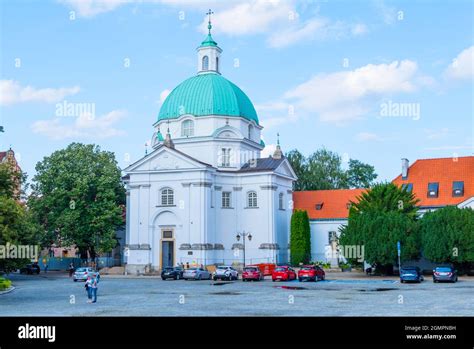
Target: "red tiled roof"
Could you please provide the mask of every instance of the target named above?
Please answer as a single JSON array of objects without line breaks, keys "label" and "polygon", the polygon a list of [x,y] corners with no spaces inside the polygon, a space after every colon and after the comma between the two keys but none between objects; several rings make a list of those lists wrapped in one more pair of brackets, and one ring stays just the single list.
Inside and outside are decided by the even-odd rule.
[{"label": "red tiled roof", "polygon": [[[456,205],[474,196],[474,156],[466,156],[468,157],[448,158],[424,159],[417,160],[409,167],[407,179],[402,179],[401,175],[397,176],[392,182],[398,185],[406,184],[410,183],[413,184],[413,191],[418,199],[420,199],[419,206],[435,206]],[[464,195],[461,197],[452,197],[452,191],[453,181],[464,181]],[[428,184],[432,182],[439,182],[438,198],[427,198]]]},{"label": "red tiled roof", "polygon": [[[348,217],[349,210],[347,204],[351,201],[357,201],[356,197],[362,194],[367,189],[341,189],[339,190],[327,190],[305,191],[295,192],[293,193],[294,207],[296,209],[302,209],[307,211],[310,219],[344,219]],[[323,203],[322,210],[316,210],[316,203]]]}]

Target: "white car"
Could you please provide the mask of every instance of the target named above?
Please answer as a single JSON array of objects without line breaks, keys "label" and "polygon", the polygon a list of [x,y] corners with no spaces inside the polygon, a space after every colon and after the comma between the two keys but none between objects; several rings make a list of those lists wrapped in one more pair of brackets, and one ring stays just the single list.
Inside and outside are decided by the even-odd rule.
[{"label": "white car", "polygon": [[219,279],[224,280],[229,280],[229,281],[238,279],[238,272],[233,267],[229,266],[218,266],[216,270],[213,274],[213,280],[215,281]]}]

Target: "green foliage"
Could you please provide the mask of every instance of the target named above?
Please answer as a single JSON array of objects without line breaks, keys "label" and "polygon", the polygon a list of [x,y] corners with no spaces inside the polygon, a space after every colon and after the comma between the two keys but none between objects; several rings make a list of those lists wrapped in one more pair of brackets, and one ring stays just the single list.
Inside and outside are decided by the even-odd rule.
[{"label": "green foliage", "polygon": [[420,239],[417,224],[417,212],[416,201],[413,194],[401,189],[392,183],[376,184],[372,189],[364,193],[359,197],[359,201],[352,204],[349,212],[348,225],[340,229],[341,233],[339,241],[341,245],[364,245],[364,259],[369,263],[383,266],[395,264],[397,260],[397,241],[401,241],[402,249],[401,259],[413,259],[419,256]]},{"label": "green foliage", "polygon": [[371,165],[365,164],[358,160],[350,159],[349,162],[349,168],[346,173],[347,180],[347,184],[349,188],[368,188],[372,187],[377,176],[375,172],[375,168]]},{"label": "green foliage", "polygon": [[115,232],[117,228],[123,224],[122,209],[125,199],[125,193],[121,180],[121,174],[113,153],[100,150],[98,146],[73,143],[66,148],[55,152],[36,165],[37,174],[34,178],[33,190],[29,202],[36,219],[46,232],[47,244],[57,243],[63,246],[76,245],[84,258],[88,252],[91,258],[95,258],[96,252],[108,252],[116,245]]},{"label": "green foliage", "polygon": [[291,265],[297,265],[301,263],[308,264],[311,258],[311,244],[310,227],[308,213],[304,210],[295,210],[292,215],[291,220],[290,250]]},{"label": "green foliage", "polygon": [[[18,201],[20,197],[20,192],[18,192],[18,183],[26,179],[26,175],[13,171],[8,163],[0,164],[0,245],[4,246],[8,243],[14,245],[34,245],[38,243],[39,226],[35,225],[31,217],[31,213],[23,204]],[[0,261],[0,270],[6,272],[13,271],[23,266],[30,261],[26,259],[20,259],[2,258]]]},{"label": "green foliage", "polygon": [[342,158],[336,153],[323,148],[315,152],[306,158],[298,150],[293,150],[286,154],[286,156],[299,179],[295,184],[295,191],[310,190],[340,189],[355,188],[367,188],[373,185],[374,181],[377,176],[374,171],[374,167],[356,160],[350,159],[348,169],[344,170],[342,166]]},{"label": "green foliage", "polygon": [[12,284],[10,280],[0,277],[0,291],[3,291],[11,287],[11,283]]},{"label": "green foliage", "polygon": [[420,221],[420,227],[423,255],[431,261],[439,263],[454,263],[458,264],[474,262],[474,210],[467,208],[462,209],[457,207],[452,206],[439,209],[435,211],[426,213]]}]

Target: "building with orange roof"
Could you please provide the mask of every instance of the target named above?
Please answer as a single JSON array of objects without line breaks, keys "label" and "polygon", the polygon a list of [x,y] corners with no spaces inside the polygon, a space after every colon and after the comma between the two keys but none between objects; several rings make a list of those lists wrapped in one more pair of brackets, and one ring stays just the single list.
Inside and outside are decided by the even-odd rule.
[{"label": "building with orange roof", "polygon": [[410,167],[408,159],[402,159],[402,173],[393,180],[393,183],[406,188],[414,193],[416,197],[420,200],[419,205],[421,213],[447,206],[469,207],[474,209],[474,156],[461,157],[422,159],[416,160]]},{"label": "building with orange roof", "polygon": [[[416,160],[410,167],[408,159],[402,159],[401,173],[392,182],[412,191],[419,200],[420,214],[447,206],[469,207],[474,209],[474,156],[425,159]],[[344,189],[340,190],[324,190],[293,192],[294,209],[306,210],[310,218],[312,261],[331,262],[334,266],[340,257],[337,251],[337,242],[339,235],[339,230],[342,226],[347,224],[350,202],[355,202],[366,189]]]}]

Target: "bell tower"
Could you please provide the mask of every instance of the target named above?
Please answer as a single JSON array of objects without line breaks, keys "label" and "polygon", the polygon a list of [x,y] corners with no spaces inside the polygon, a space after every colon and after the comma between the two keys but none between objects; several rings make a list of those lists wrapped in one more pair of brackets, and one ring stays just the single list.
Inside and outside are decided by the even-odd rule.
[{"label": "bell tower", "polygon": [[211,15],[214,13],[210,10],[205,14],[209,16],[208,25],[208,34],[205,39],[197,49],[198,55],[198,74],[200,74],[212,72],[220,74],[220,55],[222,52],[222,50],[214,40],[211,35],[212,24],[211,23]]}]

